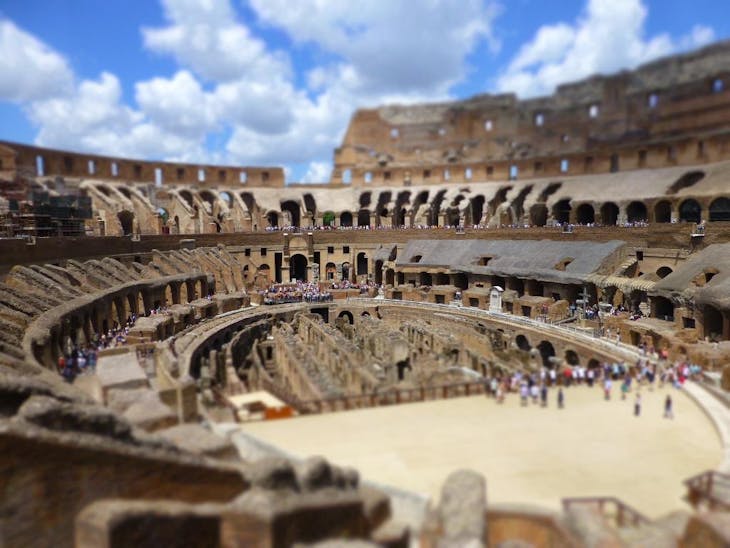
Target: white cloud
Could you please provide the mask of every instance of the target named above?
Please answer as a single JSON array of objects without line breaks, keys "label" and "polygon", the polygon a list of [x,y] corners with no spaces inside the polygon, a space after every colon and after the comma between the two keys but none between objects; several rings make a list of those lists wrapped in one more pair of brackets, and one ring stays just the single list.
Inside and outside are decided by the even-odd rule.
[{"label": "white cloud", "polygon": [[432,0],[428,2],[413,2],[409,0],[373,0],[354,5],[338,0],[251,0],[250,4],[264,22],[283,29],[297,41],[317,44],[320,48],[344,59],[352,67],[358,87],[354,91],[370,94],[393,93],[445,94],[453,84],[463,79],[467,70],[465,59],[481,40],[487,40],[493,48],[499,46],[492,33],[492,23],[498,12],[497,4],[490,0],[464,0],[457,5],[447,0]]},{"label": "white cloud", "polygon": [[301,182],[306,183],[321,183],[329,181],[332,168],[331,164],[327,162],[311,162],[308,169]]},{"label": "white cloud", "polygon": [[238,22],[229,0],[161,0],[169,25],[162,28],[142,28],[144,45],[153,52],[173,55],[181,65],[189,67],[204,78],[214,81],[226,81],[245,78],[260,80],[271,74],[289,74],[291,70],[287,55],[268,51],[264,42],[254,37],[246,26]]},{"label": "white cloud", "polygon": [[72,71],[63,57],[32,35],[19,28],[10,20],[0,18],[0,99],[20,102],[47,98],[70,91],[73,81]]},{"label": "white cloud", "polygon": [[702,26],[695,27],[690,34],[675,41],[667,34],[661,34],[648,38],[644,38],[644,25],[648,11],[640,0],[588,0],[585,11],[572,26],[562,23],[541,27],[531,41],[523,46],[497,80],[498,91],[515,92],[522,97],[551,94],[557,85],[599,73],[610,73],[626,68],[631,68],[660,56],[703,45],[715,38],[712,29]]},{"label": "white cloud", "polygon": [[142,82],[138,82],[135,87],[137,104],[150,120],[166,130],[184,135],[202,138],[206,132],[215,127],[217,116],[215,110],[214,100],[210,93],[205,92],[198,81],[187,71],[183,70],[175,74],[172,79],[156,78]]}]

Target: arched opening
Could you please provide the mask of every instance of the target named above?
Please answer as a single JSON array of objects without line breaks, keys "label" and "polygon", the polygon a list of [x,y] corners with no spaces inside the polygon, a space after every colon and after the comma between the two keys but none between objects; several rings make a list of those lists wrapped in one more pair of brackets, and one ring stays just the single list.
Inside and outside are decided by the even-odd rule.
[{"label": "arched opening", "polygon": [[478,195],[471,199],[470,204],[471,224],[476,225],[480,224],[483,215],[485,199],[483,195]]},{"label": "arched opening", "polygon": [[590,369],[596,369],[602,366],[598,359],[592,358],[588,361],[587,367]]},{"label": "arched opening", "polygon": [[300,254],[290,256],[290,278],[293,280],[302,281],[306,282],[308,280],[307,273],[308,260],[304,255]]},{"label": "arched opening", "polygon": [[326,264],[325,271],[325,275],[327,280],[333,280],[335,279],[336,271],[337,271],[335,263],[330,262]]},{"label": "arched opening", "polygon": [[395,273],[394,269],[390,268],[386,270],[385,277],[385,284],[391,286],[395,285]]},{"label": "arched opening", "polygon": [[376,284],[382,285],[383,281],[383,273],[382,269],[383,265],[383,260],[378,260],[375,262],[374,273],[374,279]]},{"label": "arched opening", "polygon": [[526,336],[522,334],[518,334],[515,339],[516,346],[521,350],[526,351],[530,351],[532,347],[531,346]]},{"label": "arched opening", "polygon": [[670,299],[664,297],[656,296],[652,298],[652,310],[653,316],[659,319],[667,321],[674,321],[674,305]]},{"label": "arched opening", "polygon": [[589,204],[584,203],[579,206],[576,211],[576,217],[577,223],[585,225],[592,224],[595,222],[595,214],[593,206]]},{"label": "arched opening", "polygon": [[601,211],[602,224],[606,226],[612,226],[617,224],[619,213],[619,207],[615,203],[611,202],[607,202],[602,205]]},{"label": "arched opening", "polygon": [[668,200],[663,200],[655,204],[654,209],[654,217],[656,223],[671,223],[671,204]]},{"label": "arched opening", "polygon": [[346,262],[342,264],[342,279],[345,280],[350,280],[350,262]]},{"label": "arched opening", "polygon": [[661,266],[663,267],[658,268],[656,272],[656,273],[658,277],[663,279],[674,271],[671,268],[666,266]]},{"label": "arched opening", "polygon": [[322,222],[323,226],[334,226],[335,222],[335,213],[331,211],[327,211],[323,213]]},{"label": "arched opening", "polygon": [[364,252],[360,252],[357,256],[356,261],[356,268],[358,276],[367,276],[368,272],[368,258]]},{"label": "arched opening", "polygon": [[370,211],[367,209],[361,209],[358,213],[358,227],[370,227]]},{"label": "arched opening", "polygon": [[570,214],[572,207],[569,199],[564,199],[559,201],[554,205],[552,210],[554,219],[561,224],[570,223]]},{"label": "arched opening", "polygon": [[340,218],[340,226],[345,227],[352,227],[353,225],[353,218],[352,214],[348,211],[346,211],[341,213]]},{"label": "arched opening", "polygon": [[709,207],[709,221],[730,221],[730,199],[723,197],[713,200]]},{"label": "arched opening", "polygon": [[701,222],[701,206],[696,200],[689,198],[682,202],[679,207],[679,217],[680,221],[699,223]]},{"label": "arched opening", "polygon": [[425,272],[421,272],[419,275],[419,284],[422,286],[431,286],[432,284],[432,277],[430,273]]},{"label": "arched opening", "polygon": [[277,228],[279,225],[279,217],[277,213],[273,211],[272,211],[267,214],[266,218],[268,223],[268,226],[272,228]]},{"label": "arched opening", "polygon": [[192,208],[193,204],[193,198],[191,192],[187,190],[183,190],[179,192],[180,197],[184,200],[188,207]]},{"label": "arched opening", "polygon": [[338,318],[343,319],[345,319],[348,323],[352,325],[354,322],[354,318],[352,313],[346,310],[339,313]]},{"label": "arched opening", "polygon": [[553,368],[554,364],[552,359],[555,355],[555,350],[553,346],[549,341],[544,340],[539,343],[537,347],[543,362],[543,366],[547,368]]},{"label": "arched opening", "polygon": [[530,209],[530,221],[531,225],[539,227],[545,226],[547,222],[548,212],[547,206],[543,202],[538,204],[534,204]]},{"label": "arched opening", "polygon": [[407,359],[406,360],[400,361],[396,363],[397,371],[398,381],[402,381],[408,378],[406,372],[410,372],[412,369]]},{"label": "arched opening", "polygon": [[715,308],[709,305],[705,307],[703,314],[703,323],[705,336],[708,337],[711,342],[723,340],[723,316],[721,312]]},{"label": "arched opening", "polygon": [[125,210],[118,213],[117,216],[121,226],[122,234],[125,235],[129,235],[133,233],[134,215],[133,213]]},{"label": "arched opening", "polygon": [[632,223],[637,222],[647,222],[647,209],[644,203],[637,201],[632,201],[627,207],[626,213],[628,222]]},{"label": "arched opening", "polygon": [[299,206],[295,201],[289,200],[281,203],[281,208],[282,212],[288,212],[290,217],[291,226],[297,227],[301,226],[301,211]]},{"label": "arched opening", "polygon": [[580,359],[578,355],[574,350],[570,349],[566,350],[564,355],[565,361],[568,365],[572,366],[576,366],[580,364]]},{"label": "arched opening", "polygon": [[458,226],[460,223],[460,217],[458,208],[452,207],[447,210],[445,218],[445,224],[448,226]]}]

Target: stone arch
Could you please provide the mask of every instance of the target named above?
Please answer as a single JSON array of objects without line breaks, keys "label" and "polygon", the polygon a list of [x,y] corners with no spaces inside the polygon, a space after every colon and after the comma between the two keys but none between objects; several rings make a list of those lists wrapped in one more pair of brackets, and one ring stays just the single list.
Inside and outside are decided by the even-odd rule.
[{"label": "stone arch", "polygon": [[680,221],[699,223],[701,222],[702,207],[697,201],[691,198],[688,198],[679,204],[679,217]]},{"label": "stone arch", "polygon": [[478,195],[473,197],[470,201],[469,209],[470,217],[470,221],[472,225],[479,225],[481,221],[484,211],[485,197],[482,195]]},{"label": "stone arch", "polygon": [[271,211],[267,213],[266,218],[269,227],[273,228],[277,228],[279,225],[279,214],[275,211]]},{"label": "stone arch", "polygon": [[383,260],[375,260],[374,275],[375,284],[382,285],[383,281]]},{"label": "stone arch", "polygon": [[361,209],[358,213],[358,227],[370,227],[370,209]]},{"label": "stone arch", "polygon": [[291,220],[291,226],[296,227],[301,227],[301,210],[299,204],[292,200],[288,200],[281,202],[280,206],[282,212],[288,212]]},{"label": "stone arch", "polygon": [[118,212],[117,216],[121,226],[122,235],[128,235],[133,234],[134,226],[134,213],[126,210]]},{"label": "stone arch", "polygon": [[344,262],[341,267],[342,269],[342,279],[345,280],[349,280],[350,276],[351,266],[349,262]]},{"label": "stone arch", "polygon": [[323,226],[332,226],[332,228],[335,224],[335,213],[332,211],[325,211],[323,214],[322,218],[322,222]]},{"label": "stone arch", "polygon": [[347,310],[343,310],[338,314],[338,318],[345,319],[350,325],[354,324],[354,318],[353,314],[349,311]]},{"label": "stone arch", "polygon": [[671,223],[672,209],[671,203],[667,200],[661,200],[655,204],[654,209],[654,221],[657,223]]},{"label": "stone arch", "polygon": [[709,221],[730,221],[730,199],[726,197],[719,197],[712,201],[709,206]]},{"label": "stone arch", "polygon": [[394,269],[390,268],[387,268],[385,274],[385,284],[387,285],[394,286],[395,284],[395,273]]},{"label": "stone arch", "polygon": [[521,350],[526,351],[530,351],[532,347],[531,346],[528,338],[523,334],[518,334],[515,339],[515,343],[517,347]]},{"label": "stone arch", "polygon": [[636,222],[643,222],[647,221],[647,210],[646,206],[643,202],[637,201],[633,201],[628,204],[626,211],[627,221],[631,223]]},{"label": "stone arch", "polygon": [[352,213],[348,211],[345,211],[341,213],[340,218],[340,226],[345,227],[352,227],[353,225],[353,217]]},{"label": "stone arch", "polygon": [[363,276],[368,274],[368,258],[365,252],[361,252],[357,254],[356,261],[356,272],[358,276]]},{"label": "stone arch", "polygon": [[582,203],[576,210],[576,220],[578,224],[584,224],[582,225],[593,224],[595,221],[595,213],[594,209],[592,205],[587,203]]},{"label": "stone arch", "polygon": [[724,320],[722,312],[716,308],[710,305],[705,305],[703,312],[703,320],[704,334],[711,341],[719,341],[724,339]]},{"label": "stone arch", "polygon": [[533,205],[530,209],[530,224],[534,226],[541,227],[547,225],[548,211],[547,206],[543,203],[539,203]]},{"label": "stone arch", "polygon": [[542,340],[537,346],[539,352],[543,362],[543,366],[549,368],[553,368],[555,363],[550,359],[555,357],[555,351],[554,347],[551,342],[546,340]]},{"label": "stone arch", "polygon": [[552,209],[553,218],[558,222],[562,224],[570,222],[570,215],[572,208],[570,201],[570,199],[564,199],[555,203]]},{"label": "stone arch", "polygon": [[304,281],[304,282],[308,281],[308,262],[307,257],[302,254],[296,254],[291,256],[289,260],[290,272],[290,278],[293,280]]},{"label": "stone arch", "polygon": [[605,202],[602,206],[600,211],[601,213],[602,224],[608,226],[612,226],[617,224],[619,213],[619,209],[618,205],[613,202]]},{"label": "stone arch", "polygon": [[575,350],[571,349],[566,349],[564,353],[564,358],[566,363],[571,366],[575,366],[580,365],[580,358],[578,354]]},{"label": "stone arch", "polygon": [[327,262],[325,268],[325,276],[327,280],[334,280],[336,275],[336,271],[337,271],[335,263],[331,262]]},{"label": "stone arch", "polygon": [[673,271],[670,267],[666,266],[661,266],[663,267],[659,267],[656,271],[656,275],[660,278],[664,278],[673,272]]},{"label": "stone arch", "polygon": [[659,319],[670,321],[674,321],[674,304],[669,298],[658,296],[654,296],[651,301],[652,315]]}]

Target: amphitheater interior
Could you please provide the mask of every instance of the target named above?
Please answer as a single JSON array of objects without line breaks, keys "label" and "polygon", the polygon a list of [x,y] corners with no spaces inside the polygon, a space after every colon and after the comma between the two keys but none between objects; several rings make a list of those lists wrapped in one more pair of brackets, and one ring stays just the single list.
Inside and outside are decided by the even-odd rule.
[{"label": "amphitheater interior", "polygon": [[[317,184],[285,184],[284,169],[274,166],[219,166],[147,161],[53,150],[12,142],[0,142],[0,486],[0,544],[4,546],[493,546],[730,546],[730,161],[730,43],[723,42],[626,71],[560,86],[552,96],[520,101],[514,94],[482,95],[456,102],[356,110],[334,156],[331,180]],[[712,432],[693,446],[678,438],[677,460],[716,444],[716,464],[687,474],[657,474],[646,480],[682,490],[669,514],[649,517],[609,487],[591,497],[576,497],[569,482],[550,490],[559,507],[542,507],[530,499],[505,504],[491,498],[483,473],[463,468],[458,457],[438,496],[426,497],[317,456],[294,454],[285,443],[274,446],[246,430],[322,419],[378,411],[393,416],[438,402],[446,408],[466,400],[494,403],[492,379],[539,377],[568,397],[589,387],[569,386],[610,369],[622,363],[628,375],[692,368],[677,397],[698,409]],[[333,427],[323,435],[352,442],[359,433]],[[378,445],[361,450],[378,455]]]}]

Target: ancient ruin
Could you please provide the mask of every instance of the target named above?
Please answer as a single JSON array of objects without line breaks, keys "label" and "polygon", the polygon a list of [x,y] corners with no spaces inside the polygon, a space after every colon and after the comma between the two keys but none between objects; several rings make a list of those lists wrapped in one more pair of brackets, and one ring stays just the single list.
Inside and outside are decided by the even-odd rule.
[{"label": "ancient ruin", "polygon": [[[626,71],[561,86],[553,96],[534,99],[486,95],[451,103],[382,107],[355,112],[335,158],[331,180],[317,185],[286,184],[282,167],[210,166],[100,156],[0,142],[0,441],[3,457],[0,544],[10,546],[275,546],[335,544],[453,546],[727,546],[730,541],[730,367],[730,41]],[[677,477],[651,477],[650,482],[679,484],[686,500],[671,500],[672,514],[649,517],[620,491],[577,497],[570,485],[544,498],[559,507],[501,504],[502,491],[457,460],[438,497],[428,498],[316,456],[289,454],[286,443],[273,447],[250,433],[260,428],[368,410],[419,409],[463,399],[491,406],[504,397],[537,411],[545,387],[553,407],[578,391],[612,392],[605,379],[614,379],[614,399],[627,394],[636,409],[671,394],[679,411],[700,406],[695,418],[718,433],[696,452],[719,464]],[[663,410],[668,421],[673,412],[671,397]]]}]

